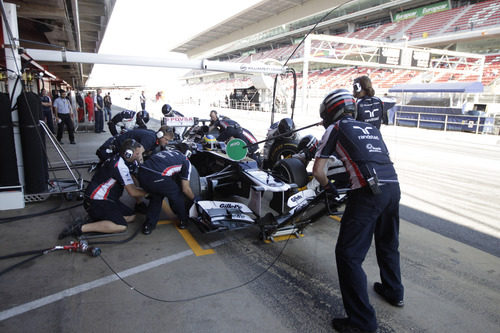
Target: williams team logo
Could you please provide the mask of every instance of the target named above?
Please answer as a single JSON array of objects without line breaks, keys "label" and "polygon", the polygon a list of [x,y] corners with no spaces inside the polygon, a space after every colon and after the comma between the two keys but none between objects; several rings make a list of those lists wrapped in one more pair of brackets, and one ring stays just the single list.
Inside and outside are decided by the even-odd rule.
[{"label": "williams team logo", "polygon": [[353,126],[353,129],[358,129],[362,131],[363,135],[358,135],[358,139],[361,140],[380,140],[378,135],[374,135],[370,134],[370,130],[374,129],[372,128],[374,127],[368,126],[365,128],[364,128],[357,126]]},{"label": "williams team logo", "polygon": [[367,144],[366,147],[369,152],[380,153],[382,152],[382,148],[380,147],[376,147],[371,144]]}]

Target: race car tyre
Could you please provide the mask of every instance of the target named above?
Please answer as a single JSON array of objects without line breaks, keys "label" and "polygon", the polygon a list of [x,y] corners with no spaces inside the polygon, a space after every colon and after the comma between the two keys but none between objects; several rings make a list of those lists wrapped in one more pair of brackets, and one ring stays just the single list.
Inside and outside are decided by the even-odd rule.
[{"label": "race car tyre", "polygon": [[294,154],[298,153],[298,142],[294,141],[279,141],[274,143],[270,150],[268,158],[268,166],[273,167],[276,162],[282,159],[289,158]]},{"label": "race car tyre", "polygon": [[201,185],[199,173],[194,165],[191,165],[190,184],[190,186],[195,197],[197,196],[201,197],[202,195]]},{"label": "race car tyre", "polygon": [[306,168],[303,162],[296,158],[288,158],[279,160],[274,166],[272,170],[274,174],[281,178],[288,183],[292,183],[296,184],[299,188],[304,187],[308,181],[308,177]]}]

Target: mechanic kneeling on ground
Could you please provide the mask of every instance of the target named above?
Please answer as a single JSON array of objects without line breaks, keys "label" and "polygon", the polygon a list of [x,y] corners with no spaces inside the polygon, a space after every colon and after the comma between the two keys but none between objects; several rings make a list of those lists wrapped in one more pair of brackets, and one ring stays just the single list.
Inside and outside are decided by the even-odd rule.
[{"label": "mechanic kneeling on ground", "polygon": [[130,174],[128,165],[136,163],[141,159],[144,148],[136,141],[132,139],[128,139],[122,145],[119,153],[104,162],[102,166],[97,170],[85,192],[84,206],[90,218],[93,222],[85,224],[75,224],[64,229],[59,235],[59,240],[71,235],[76,237],[88,232],[113,233],[122,232],[127,229],[127,224],[133,221],[135,217],[132,209],[123,204],[120,200],[124,188],[131,197],[140,198],[146,195],[146,192],[136,187]]},{"label": "mechanic kneeling on ground", "polygon": [[350,189],[344,213],[342,217],[335,253],[341,293],[347,318],[335,318],[332,322],[333,328],[340,332],[376,332],[377,322],[375,312],[368,299],[366,276],[362,268],[362,264],[369,249],[374,235],[377,260],[380,271],[381,283],[374,283],[374,290],[393,306],[402,307],[404,294],[400,271],[399,239],[399,210],[400,190],[396,172],[389,157],[389,153],[379,130],[369,123],[356,121],[356,105],[353,97],[345,88],[333,91],[326,96],[320,107],[320,114],[326,131],[322,138],[317,152],[313,169],[313,174],[324,190],[336,195],[337,191],[332,181],[327,178],[324,167],[330,155],[336,152],[350,175]]},{"label": "mechanic kneeling on ground", "polygon": [[[146,219],[142,231],[146,235],[150,234],[157,224],[161,211],[163,199],[167,197],[170,206],[179,219],[179,229],[187,228],[188,214],[184,196],[186,196],[190,201],[194,201],[195,197],[191,189],[189,182],[191,170],[191,164],[185,155],[181,152],[177,150],[165,150],[153,155],[139,167],[138,178],[142,188],[144,188],[149,194],[149,204]],[[164,127],[162,133],[171,141],[174,137],[173,127]]]}]

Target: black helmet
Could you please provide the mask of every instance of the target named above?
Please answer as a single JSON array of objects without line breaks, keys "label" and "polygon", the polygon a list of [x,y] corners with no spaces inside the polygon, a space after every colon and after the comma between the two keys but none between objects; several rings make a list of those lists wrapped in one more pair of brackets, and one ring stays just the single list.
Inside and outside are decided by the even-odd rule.
[{"label": "black helmet", "polygon": [[[290,118],[285,118],[281,119],[278,125],[278,132],[280,135],[294,130],[295,128],[295,126],[293,120]],[[290,133],[284,136],[285,138],[289,138],[293,137],[295,133]]]},{"label": "black helmet", "polygon": [[323,126],[326,128],[332,124],[336,121],[345,113],[353,113],[355,119],[356,115],[356,106],[354,98],[348,90],[344,89],[336,89],[328,94],[321,103],[320,108],[320,116],[323,120]]},{"label": "black helmet", "polygon": [[300,140],[298,145],[297,147],[299,151],[303,151],[305,153],[306,157],[307,160],[311,160],[314,156],[316,153],[319,142],[318,141],[313,135],[306,135]]},{"label": "black helmet", "polygon": [[168,104],[164,104],[162,107],[162,111],[163,115],[168,117],[171,116],[173,110],[171,106]]},{"label": "black helmet", "polygon": [[149,114],[147,111],[143,110],[144,111],[139,111],[136,116],[136,124],[140,126],[145,126],[146,122],[147,124],[150,118]]}]

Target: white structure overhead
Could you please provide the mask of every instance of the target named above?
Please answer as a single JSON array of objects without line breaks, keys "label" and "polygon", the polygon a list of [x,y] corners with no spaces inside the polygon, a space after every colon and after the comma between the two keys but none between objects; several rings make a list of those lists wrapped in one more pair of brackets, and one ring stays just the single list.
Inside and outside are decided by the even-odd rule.
[{"label": "white structure overhead", "polygon": [[190,57],[197,57],[208,51],[232,42],[252,35],[274,27],[292,22],[321,12],[349,2],[351,0],[264,0],[207,30],[201,33],[173,49],[174,52],[186,53]]}]

